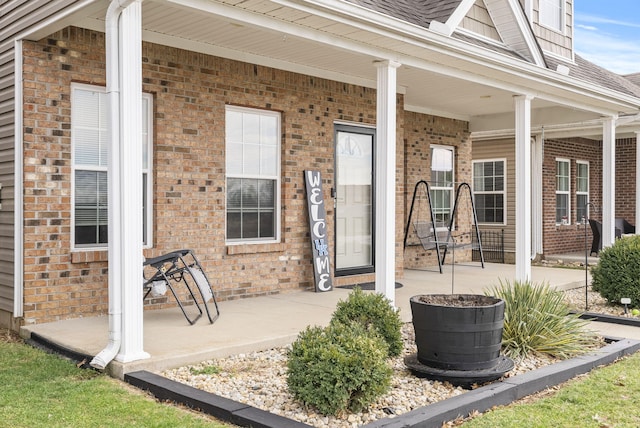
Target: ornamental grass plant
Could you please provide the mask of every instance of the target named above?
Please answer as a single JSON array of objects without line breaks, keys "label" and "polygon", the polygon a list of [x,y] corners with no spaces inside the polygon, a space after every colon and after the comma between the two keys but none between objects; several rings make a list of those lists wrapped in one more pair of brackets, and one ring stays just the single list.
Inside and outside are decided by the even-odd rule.
[{"label": "ornamental grass plant", "polygon": [[598,340],[594,334],[587,329],[587,321],[580,319],[578,314],[571,314],[568,306],[563,300],[562,292],[551,289],[548,283],[533,283],[529,281],[516,281],[512,282],[500,280],[499,285],[491,287],[484,293],[505,300],[505,313],[502,340],[502,348],[505,354],[512,358],[521,358],[533,353],[541,353],[560,358],[569,358],[592,349]]}]

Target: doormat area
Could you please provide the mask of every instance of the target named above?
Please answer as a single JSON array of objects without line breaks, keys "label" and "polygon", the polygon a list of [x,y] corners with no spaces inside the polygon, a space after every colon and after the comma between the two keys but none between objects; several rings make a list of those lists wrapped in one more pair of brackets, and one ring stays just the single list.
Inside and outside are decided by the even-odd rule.
[{"label": "doormat area", "polygon": [[[350,285],[340,286],[336,288],[350,289],[354,289],[356,287],[360,287],[362,290],[367,291],[374,291],[375,289],[375,283],[373,282],[369,282],[365,283],[357,284]],[[404,287],[402,286],[404,285],[398,282],[395,282],[395,287],[396,289]]]}]

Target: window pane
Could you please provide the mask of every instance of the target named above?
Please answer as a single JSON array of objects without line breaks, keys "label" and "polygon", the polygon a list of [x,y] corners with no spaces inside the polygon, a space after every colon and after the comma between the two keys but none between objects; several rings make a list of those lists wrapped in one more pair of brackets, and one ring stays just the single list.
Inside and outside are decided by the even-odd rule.
[{"label": "window pane", "polygon": [[568,219],[568,194],[556,194],[556,223],[562,223],[563,218]]},{"label": "window pane", "polygon": [[261,153],[262,155],[260,161],[260,170],[261,176],[275,176],[277,173],[277,163],[278,155],[276,146],[262,146]]},{"label": "window pane", "polygon": [[241,216],[240,212],[233,212],[229,210],[227,212],[227,239],[239,239],[242,237],[241,232]]},{"label": "window pane", "polygon": [[273,212],[260,212],[260,238],[269,238],[275,236],[275,222],[274,224],[275,217]]},{"label": "window pane", "polygon": [[76,235],[75,240],[75,244],[93,244],[106,243],[107,236],[106,231],[106,227],[108,219],[107,198],[107,172],[87,171],[78,170],[75,175],[75,204],[74,208],[75,226]]},{"label": "window pane", "polygon": [[243,128],[242,113],[234,111],[227,111],[225,119],[226,125],[225,136],[227,143],[241,143],[243,140]]},{"label": "window pane", "polygon": [[575,221],[579,223],[584,222],[588,218],[587,211],[588,195],[576,195],[576,217]]},{"label": "window pane", "polygon": [[260,144],[260,116],[256,114],[248,113],[243,113],[243,142],[245,143]]},{"label": "window pane", "polygon": [[242,174],[243,150],[243,145],[240,143],[228,143],[226,146],[226,168],[227,174],[233,175],[237,175]]},{"label": "window pane", "polygon": [[261,141],[263,145],[270,145],[275,146],[278,142],[278,138],[277,119],[272,116],[260,116]]}]

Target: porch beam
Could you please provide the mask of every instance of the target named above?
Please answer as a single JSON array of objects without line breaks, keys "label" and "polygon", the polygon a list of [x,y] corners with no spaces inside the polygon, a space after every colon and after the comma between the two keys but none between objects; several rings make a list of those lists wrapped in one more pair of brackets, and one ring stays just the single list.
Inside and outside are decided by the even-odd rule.
[{"label": "porch beam", "polygon": [[604,119],[603,124],[603,176],[602,199],[602,244],[603,248],[611,246],[614,242],[615,238],[615,144],[616,116],[611,116]]},{"label": "porch beam", "polygon": [[640,235],[640,130],[635,130],[636,146],[636,168],[635,205],[635,217],[634,221],[635,227],[635,234]]},{"label": "porch beam", "polygon": [[375,63],[377,70],[377,101],[376,134],[375,169],[375,253],[375,291],[385,296],[395,308],[395,287],[396,207],[396,94],[397,69],[400,63],[387,60]]},{"label": "porch beam", "polygon": [[532,206],[531,175],[531,103],[533,96],[526,95],[514,96],[515,106],[516,183],[516,265],[515,280],[524,281],[531,279],[531,210]]}]

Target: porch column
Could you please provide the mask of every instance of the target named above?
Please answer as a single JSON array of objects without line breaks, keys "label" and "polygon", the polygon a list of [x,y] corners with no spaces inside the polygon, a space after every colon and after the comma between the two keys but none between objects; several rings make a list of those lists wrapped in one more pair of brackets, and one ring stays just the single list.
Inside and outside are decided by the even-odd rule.
[{"label": "porch column", "polygon": [[543,254],[543,211],[542,180],[543,154],[544,136],[544,132],[531,139],[533,148],[532,155],[532,215],[532,253],[534,256]]},{"label": "porch column", "polygon": [[617,117],[613,116],[604,119],[603,124],[603,176],[602,199],[602,244],[603,248],[611,246],[615,239],[615,124]]},{"label": "porch column", "polygon": [[121,12],[118,28],[119,47],[112,47],[117,50],[119,66],[118,71],[119,95],[116,87],[110,101],[119,103],[119,127],[111,129],[120,136],[112,141],[112,154],[109,175],[109,280],[115,282],[112,287],[120,287],[122,318],[121,324],[122,338],[120,349],[116,361],[127,362],[150,357],[143,349],[143,302],[141,292],[141,282],[143,277],[142,230],[143,226],[141,206],[142,202],[142,110],[141,20],[142,10],[140,0],[135,0]]},{"label": "porch column", "polygon": [[636,183],[635,190],[636,194],[635,201],[635,218],[634,222],[635,226],[635,234],[640,234],[640,130],[635,131],[636,145]]},{"label": "porch column", "polygon": [[377,72],[377,107],[376,130],[375,175],[375,243],[375,291],[384,295],[395,308],[395,278],[396,214],[395,209],[396,203],[396,70],[401,64],[391,61],[376,62]]},{"label": "porch column", "polygon": [[531,116],[531,101],[533,97],[529,95],[515,96],[515,125],[516,167],[516,265],[515,280],[522,281],[531,280],[531,206]]}]

